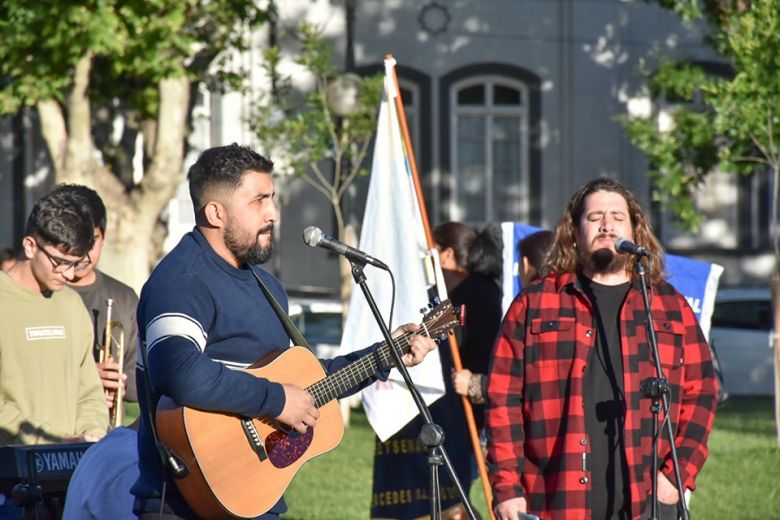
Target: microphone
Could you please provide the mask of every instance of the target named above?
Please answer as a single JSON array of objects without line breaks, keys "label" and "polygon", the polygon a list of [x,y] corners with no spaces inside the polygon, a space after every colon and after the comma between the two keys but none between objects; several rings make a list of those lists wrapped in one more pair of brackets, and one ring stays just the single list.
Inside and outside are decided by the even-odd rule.
[{"label": "microphone", "polygon": [[652,255],[645,248],[635,244],[623,237],[620,237],[616,239],[614,244],[616,251],[621,252],[628,253],[640,256],[650,257]]},{"label": "microphone", "polygon": [[368,264],[383,270],[389,271],[389,267],[381,261],[373,257],[362,251],[347,245],[340,241],[326,234],[316,226],[308,226],[303,233],[303,239],[306,244],[311,247],[321,247],[332,251],[349,259],[363,264]]}]

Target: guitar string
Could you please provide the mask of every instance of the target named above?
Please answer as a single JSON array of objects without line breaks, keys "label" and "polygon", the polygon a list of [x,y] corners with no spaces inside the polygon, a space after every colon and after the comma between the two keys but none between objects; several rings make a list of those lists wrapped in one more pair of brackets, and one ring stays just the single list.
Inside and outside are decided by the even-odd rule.
[{"label": "guitar string", "polygon": [[[354,386],[361,383],[379,369],[376,365],[374,356],[367,356],[350,366],[346,367],[339,372],[333,375],[341,384],[337,389],[333,389],[337,393],[328,396],[326,402]],[[386,364],[394,365],[389,346],[384,342],[377,352],[383,363]],[[409,338],[418,333],[406,333],[397,339],[402,348],[404,354],[408,352]],[[430,320],[423,320],[423,329],[430,335],[426,321],[432,324],[439,319],[446,313],[446,308],[442,311],[432,314]],[[356,373],[358,377],[351,377],[352,384],[343,385],[345,375],[355,375]]]},{"label": "guitar string", "polygon": [[[359,384],[378,371],[376,356],[367,355],[310,386],[306,389],[315,397],[315,404],[319,407],[329,402],[337,396]],[[385,342],[375,351],[384,365],[394,365],[388,344]],[[395,340],[399,344],[403,355],[409,351],[410,339],[415,333],[405,333]],[[421,326],[430,338],[430,332],[424,319]],[[429,320],[432,324],[442,313],[437,313],[437,315]]]},{"label": "guitar string", "polygon": [[[378,370],[376,358],[372,356],[368,356],[362,359],[363,363],[362,362],[358,368],[357,364],[353,367],[346,367],[347,370],[337,378],[342,384],[339,386],[337,395],[362,382]],[[378,350],[378,354],[383,364],[388,364],[391,360],[390,347],[385,342]],[[410,344],[409,339],[415,334],[411,333],[405,333],[396,340],[401,348],[403,354],[407,353],[410,349],[408,348]],[[343,376],[356,376],[345,382]],[[348,385],[349,381],[354,381],[354,384]],[[356,369],[363,369],[359,371]]]},{"label": "guitar string", "polygon": [[[312,389],[319,407],[350,388],[360,383],[378,370],[375,356],[368,355],[343,368],[314,385]],[[388,359],[389,350],[385,348],[388,344],[384,343],[376,350],[383,363],[387,363]],[[409,333],[408,332],[396,339],[403,351],[409,344],[409,337],[413,334]]]},{"label": "guitar string", "polygon": [[[366,356],[340,370],[323,380],[313,385],[312,390],[319,405],[325,404],[338,395],[358,384],[377,371],[377,367],[375,361],[375,356]],[[388,363],[390,358],[388,345],[385,342],[377,351],[380,358],[384,363]],[[406,348],[409,343],[408,338],[412,336],[412,333],[406,333],[397,339],[398,343],[403,343],[402,348]],[[335,387],[329,383],[333,382],[331,380],[336,381]],[[424,330],[428,331],[423,321]],[[434,321],[433,317],[430,321]]]},{"label": "guitar string", "polygon": [[[366,377],[370,376],[370,371],[376,367],[371,356],[366,356],[341,369],[333,374],[313,385],[311,390],[317,401],[319,406],[331,400],[330,394],[337,391],[336,395],[341,393],[349,387],[342,388],[346,379],[356,380],[355,375],[362,373],[369,372]],[[401,341],[406,338],[398,338]],[[380,348],[384,347],[384,343]]]},{"label": "guitar string", "polygon": [[[359,359],[306,389],[315,397],[318,407],[323,405],[342,393],[366,379],[378,370],[375,356],[369,355]],[[409,338],[414,334],[410,333],[405,333],[395,340],[401,348],[402,352],[406,353],[406,348],[410,345]],[[385,341],[377,350],[382,362],[386,364],[390,358],[389,347]]]}]

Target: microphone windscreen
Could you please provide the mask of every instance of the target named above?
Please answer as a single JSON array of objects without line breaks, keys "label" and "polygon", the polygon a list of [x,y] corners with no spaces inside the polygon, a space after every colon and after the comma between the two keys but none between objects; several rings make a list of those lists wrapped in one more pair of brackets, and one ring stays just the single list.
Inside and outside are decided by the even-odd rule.
[{"label": "microphone windscreen", "polygon": [[314,226],[309,226],[304,230],[303,235],[303,239],[306,244],[311,247],[317,247],[322,239],[323,233],[318,227]]}]

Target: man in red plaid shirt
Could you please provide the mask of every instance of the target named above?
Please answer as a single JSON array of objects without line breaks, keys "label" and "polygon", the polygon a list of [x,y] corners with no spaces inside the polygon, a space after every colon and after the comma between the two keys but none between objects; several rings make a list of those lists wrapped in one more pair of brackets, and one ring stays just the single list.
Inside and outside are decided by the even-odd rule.
[{"label": "man in red plaid shirt", "polygon": [[557,226],[555,240],[539,279],[517,297],[506,314],[493,353],[489,375],[486,426],[490,475],[495,497],[495,513],[499,520],[518,520],[520,512],[531,512],[545,519],[639,519],[649,517],[652,478],[657,478],[660,518],[676,519],[679,499],[667,435],[659,438],[659,472],[651,476],[652,430],[651,400],[640,394],[640,381],[657,376],[646,332],[644,303],[633,257],[616,251],[614,241],[621,236],[647,249],[651,256],[644,261],[653,321],[662,368],[671,388],[670,413],[684,489],[694,490],[696,477],[707,457],[707,440],[713,423],[717,388],[710,352],[694,314],[681,294],[663,280],[663,251],[634,195],[616,180],[601,178],[589,182],[573,195]]}]

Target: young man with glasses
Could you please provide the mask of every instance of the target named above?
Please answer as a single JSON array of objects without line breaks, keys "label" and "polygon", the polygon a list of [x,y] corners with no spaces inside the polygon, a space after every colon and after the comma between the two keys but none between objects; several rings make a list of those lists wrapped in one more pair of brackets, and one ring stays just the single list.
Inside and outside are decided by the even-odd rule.
[{"label": "young man with glasses", "polygon": [[91,262],[87,254],[93,243],[92,217],[73,196],[59,187],[36,203],[28,219],[25,237],[22,241],[22,257],[6,272],[0,272],[0,446],[11,444],[41,444],[97,440],[105,434],[108,424],[108,414],[102,386],[92,357],[93,331],[90,318],[78,294],[66,287],[79,271],[87,268]]}]

